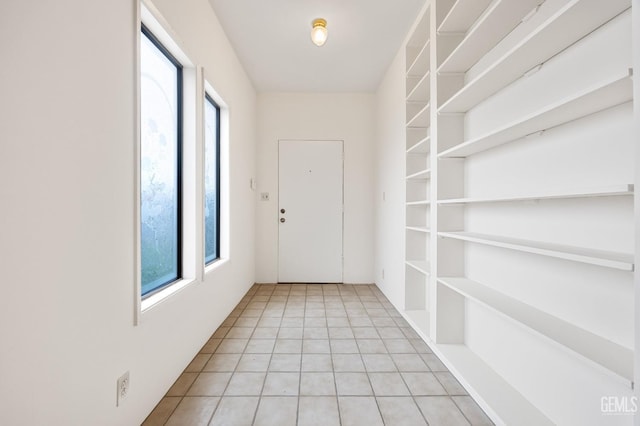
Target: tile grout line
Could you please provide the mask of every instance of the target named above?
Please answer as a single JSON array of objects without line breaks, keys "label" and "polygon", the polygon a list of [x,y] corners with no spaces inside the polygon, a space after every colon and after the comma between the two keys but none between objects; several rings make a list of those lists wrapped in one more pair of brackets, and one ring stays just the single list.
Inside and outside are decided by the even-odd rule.
[{"label": "tile grout line", "polygon": [[[359,349],[359,354],[365,370],[365,374],[370,387],[371,387],[372,396],[375,402],[378,412],[383,423],[383,425],[387,425],[386,424],[385,420],[379,405],[378,398],[374,389],[371,380],[368,369],[364,361],[363,355]],[[378,334],[379,335],[377,329],[371,320],[372,325]],[[351,327],[351,328],[353,332],[353,327]],[[355,338],[355,332],[354,335]],[[395,362],[394,365],[395,367]]]},{"label": "tile grout line", "polygon": [[[171,417],[175,412],[177,408],[182,402],[184,400],[184,396],[182,396],[181,395],[180,400],[176,405],[171,411],[167,418],[163,423],[163,425],[166,425]],[[164,397],[160,400],[162,401],[162,399],[166,398],[166,396],[162,396]]]},{"label": "tile grout line", "polygon": [[[277,334],[274,340],[274,348],[272,348],[268,363],[267,364],[265,375],[262,384],[260,391],[258,395],[258,401],[253,415],[251,424],[253,425],[257,419],[257,414],[261,404],[265,385],[267,376],[268,376],[270,363],[273,357],[273,351],[275,347],[275,342],[277,339]],[[271,299],[272,295],[270,295],[266,303],[262,314],[255,327],[250,339],[254,336],[255,332],[259,325],[262,318],[267,318],[264,317],[264,313]],[[245,355],[250,355],[243,352],[240,359]],[[280,327],[278,327],[279,332]],[[280,322],[281,324],[282,317]],[[240,362],[239,360],[238,366]],[[237,365],[236,368],[237,371]]]},{"label": "tile grout line", "polygon": [[327,332],[327,340],[329,348],[329,357],[331,365],[332,371],[332,375],[334,383],[335,399],[338,417],[338,423],[342,426],[342,417],[340,407],[340,402],[338,394],[336,377],[335,370],[333,363],[333,350],[331,344],[331,337],[329,331],[329,326],[328,321],[326,315],[326,300],[323,291],[323,302],[325,310],[325,320]]},{"label": "tile grout line", "polygon": [[[238,360],[238,364],[235,366],[233,371],[232,371],[228,381],[221,393],[219,400],[207,424],[210,425],[219,409],[223,399],[226,395],[226,392],[232,380],[237,369],[237,366],[241,360]],[[238,319],[242,318],[242,314],[248,309],[250,302],[246,302],[248,303],[243,307],[242,311],[238,317]],[[241,359],[248,345],[250,338],[249,338],[243,348],[240,358]],[[241,302],[250,294],[246,294],[241,300],[240,304],[244,302]],[[230,330],[228,330],[226,334],[222,338],[223,342]],[[211,357],[212,359],[216,354],[215,350]],[[252,300],[254,296],[252,293],[250,300]],[[237,318],[234,323],[235,324],[237,323]],[[220,345],[218,345],[217,351]],[[222,342],[219,343],[222,344]],[[256,325],[257,327],[257,322]],[[257,411],[257,406],[256,409]]]},{"label": "tile grout line", "polygon": [[306,317],[308,289],[307,285],[305,283],[305,292],[302,315],[303,313],[302,322],[303,320],[302,329],[301,343],[300,352],[300,367],[298,385],[297,405],[296,416],[296,425],[298,425],[300,421],[300,406],[301,398],[300,396],[301,392],[301,388],[302,360],[304,352],[304,333],[306,322]]}]

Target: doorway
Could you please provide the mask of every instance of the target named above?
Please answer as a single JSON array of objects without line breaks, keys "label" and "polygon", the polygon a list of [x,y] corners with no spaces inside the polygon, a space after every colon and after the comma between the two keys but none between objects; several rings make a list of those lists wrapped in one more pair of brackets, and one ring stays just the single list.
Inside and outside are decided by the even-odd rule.
[{"label": "doorway", "polygon": [[343,278],[343,141],[328,140],[279,140],[279,193],[278,214],[279,224],[278,265],[278,281],[285,283],[341,283]]}]

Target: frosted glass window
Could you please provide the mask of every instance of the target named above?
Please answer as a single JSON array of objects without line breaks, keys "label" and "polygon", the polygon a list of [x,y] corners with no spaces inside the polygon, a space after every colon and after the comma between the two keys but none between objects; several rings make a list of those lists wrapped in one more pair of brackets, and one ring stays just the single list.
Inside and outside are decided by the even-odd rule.
[{"label": "frosted glass window", "polygon": [[142,297],[147,296],[180,278],[181,272],[181,188],[180,163],[181,101],[182,67],[154,37],[147,29],[143,27],[140,46],[141,92],[141,261]]},{"label": "frosted glass window", "polygon": [[205,209],[204,213],[205,219],[205,263],[210,263],[219,257],[220,203],[220,160],[219,156],[220,148],[220,109],[210,96],[206,94],[205,99]]}]

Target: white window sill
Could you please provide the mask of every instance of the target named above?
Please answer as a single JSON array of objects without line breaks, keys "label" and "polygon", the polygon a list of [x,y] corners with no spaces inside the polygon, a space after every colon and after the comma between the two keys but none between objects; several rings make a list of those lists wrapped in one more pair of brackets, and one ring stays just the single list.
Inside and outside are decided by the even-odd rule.
[{"label": "white window sill", "polygon": [[196,280],[192,278],[184,278],[171,285],[155,294],[141,301],[141,313],[144,314],[148,310],[157,305],[172,295],[178,292],[190,284],[196,282]]},{"label": "white window sill", "polygon": [[[145,299],[140,301],[140,314],[143,315],[143,314],[167,299],[174,294],[180,291],[191,284],[198,282],[200,281],[194,278],[183,278],[175,283]],[[204,272],[205,276],[213,272],[229,262],[229,258],[220,258],[205,267]]]},{"label": "white window sill", "polygon": [[208,265],[205,266],[204,272],[205,276],[226,264],[230,260],[227,258],[219,258],[214,261]]}]

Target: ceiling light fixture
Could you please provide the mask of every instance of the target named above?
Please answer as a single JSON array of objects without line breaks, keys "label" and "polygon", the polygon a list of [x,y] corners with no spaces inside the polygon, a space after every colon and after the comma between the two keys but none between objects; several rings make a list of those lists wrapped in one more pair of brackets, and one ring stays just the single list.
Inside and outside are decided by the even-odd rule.
[{"label": "ceiling light fixture", "polygon": [[319,47],[324,45],[326,41],[328,36],[328,32],[326,26],[327,23],[325,19],[319,18],[314,20],[312,24],[311,37],[312,42]]}]

